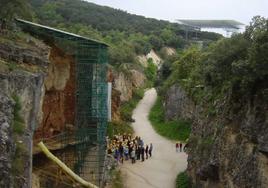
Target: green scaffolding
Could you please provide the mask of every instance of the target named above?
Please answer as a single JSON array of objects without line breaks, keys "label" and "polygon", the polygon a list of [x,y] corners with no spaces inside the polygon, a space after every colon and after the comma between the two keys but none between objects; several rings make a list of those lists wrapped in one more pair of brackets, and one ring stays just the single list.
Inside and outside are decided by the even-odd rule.
[{"label": "green scaffolding", "polygon": [[[77,104],[76,113],[76,126],[79,127],[75,135],[76,139],[80,143],[76,145],[76,155],[77,159],[74,168],[75,172],[84,178],[88,178],[92,181],[101,186],[101,183],[103,172],[105,156],[105,141],[107,122],[107,83],[106,76],[107,72],[106,68],[107,58],[106,46],[94,45],[85,41],[80,41],[76,49],[76,67],[78,74],[76,79],[77,95],[76,106]],[[90,147],[91,151],[88,151]]]},{"label": "green scaffolding", "polygon": [[62,140],[63,144],[66,145],[73,143],[70,147],[67,155],[64,151],[60,157],[60,158],[70,166],[74,172],[86,180],[90,181],[99,186],[103,186],[103,179],[106,149],[106,145],[107,111],[107,82],[106,78],[107,72],[107,45],[103,43],[76,35],[58,30],[49,27],[22,20],[17,20],[18,23],[23,30],[45,41],[46,43],[55,45],[67,53],[73,55],[75,58],[76,86],[75,123],[75,129],[74,133],[66,132]]}]

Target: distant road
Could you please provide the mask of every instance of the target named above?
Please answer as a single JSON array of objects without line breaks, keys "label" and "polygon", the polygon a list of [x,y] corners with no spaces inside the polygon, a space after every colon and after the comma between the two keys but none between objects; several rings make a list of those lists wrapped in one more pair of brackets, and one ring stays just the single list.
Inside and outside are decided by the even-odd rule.
[{"label": "distant road", "polygon": [[148,115],[150,111],[156,100],[157,96],[156,90],[153,88],[146,91],[144,98],[140,101],[137,107],[133,113],[133,118],[135,121],[132,125],[134,129],[136,135],[141,137],[144,141],[145,144],[153,143],[154,148],[153,151],[153,156],[147,160],[143,162],[139,161],[132,165],[129,161],[124,161],[124,165],[121,166],[123,177],[125,183],[125,187],[130,188],[175,188],[175,180],[178,173],[184,171],[187,166],[187,156],[184,152],[176,153],[175,148],[175,142],[170,141],[163,137],[157,134],[152,127],[148,119]]}]

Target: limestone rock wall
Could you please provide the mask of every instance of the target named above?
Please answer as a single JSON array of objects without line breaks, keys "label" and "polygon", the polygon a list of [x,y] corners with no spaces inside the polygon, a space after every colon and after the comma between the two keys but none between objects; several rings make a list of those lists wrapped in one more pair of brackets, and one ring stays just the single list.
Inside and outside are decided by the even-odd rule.
[{"label": "limestone rock wall", "polygon": [[0,183],[0,187],[7,187],[12,186],[14,181],[12,176],[11,175],[11,170],[12,158],[15,154],[14,147],[15,149],[15,144],[12,138],[12,127],[13,113],[14,103],[9,97],[5,95],[1,92],[0,95],[0,151],[1,149],[0,156],[0,177],[1,175]]},{"label": "limestone rock wall", "polygon": [[132,98],[133,90],[140,87],[144,86],[146,79],[145,75],[137,70],[133,70],[135,69],[131,70],[127,73],[121,72],[113,72],[114,77],[113,82],[113,88],[118,91],[120,92],[120,100],[123,102],[125,102],[131,99]]},{"label": "limestone rock wall", "polygon": [[154,64],[158,67],[160,67],[162,62],[162,59],[157,55],[153,49],[146,55],[147,60],[148,59],[151,58],[152,59]]},{"label": "limestone rock wall", "polygon": [[140,64],[144,67],[146,68],[148,66],[147,59],[145,55],[139,55],[138,57],[137,55],[137,59]]},{"label": "limestone rock wall", "polygon": [[267,99],[263,93],[256,94],[250,98],[240,98],[235,101],[231,99],[230,94],[227,93],[224,99],[214,102],[215,111],[211,114],[211,109],[205,104],[196,105],[187,95],[183,89],[177,85],[173,85],[166,93],[165,100],[166,118],[170,119],[178,117],[193,120],[192,131],[189,141],[188,158],[188,172],[193,182],[193,187],[204,188],[227,188],[253,187],[264,188],[268,187],[268,106]]},{"label": "limestone rock wall", "polygon": [[73,57],[69,55],[63,53],[60,49],[55,46],[52,46],[49,57],[50,63],[48,67],[48,71],[46,76],[44,85],[45,89],[42,111],[43,113],[43,120],[35,134],[35,138],[47,138],[60,133],[67,125],[74,125],[75,113],[75,62]]},{"label": "limestone rock wall", "polygon": [[[32,139],[34,131],[42,120],[41,103],[44,93],[44,80],[45,74],[43,71],[48,67],[48,58],[49,48],[42,43],[30,38],[25,42],[11,40],[3,38],[5,39],[0,40],[0,151],[0,188],[27,188],[31,187],[32,155]],[[20,124],[19,129],[15,123],[15,118],[20,119]],[[22,107],[19,112],[18,110],[18,105]],[[16,110],[19,114],[15,115]],[[14,100],[16,97],[19,101]]]},{"label": "limestone rock wall", "polygon": [[[37,43],[30,38],[22,44],[11,41],[3,43],[0,39],[0,149],[4,152],[0,152],[0,177],[0,187],[7,188],[13,187],[26,188],[31,187],[32,175],[32,147],[33,137],[37,139],[52,136],[61,132],[66,124],[74,124],[74,116],[75,108],[74,104],[75,86],[75,80],[74,61],[73,57],[64,53],[55,46],[48,47],[41,42]],[[141,71],[135,69],[131,69],[125,72],[123,71],[111,71],[108,80],[113,83],[112,105],[113,115],[113,119],[120,119],[119,107],[121,103],[126,102],[132,98],[134,89],[139,88],[144,86],[146,79],[144,75]],[[13,128],[14,118],[15,102],[13,98],[15,95],[20,99],[21,107],[20,113],[23,120],[24,127],[21,135],[16,133]],[[33,176],[34,182],[38,188],[38,176]],[[14,166],[20,168],[19,173],[14,173]],[[18,148],[23,151],[18,152]]]},{"label": "limestone rock wall", "polygon": [[112,92],[112,119],[116,121],[120,119],[120,115],[119,108],[121,104],[128,101],[132,98],[133,92],[135,89],[139,88],[144,87],[146,82],[146,78],[144,74],[136,69],[132,69],[126,72],[120,71],[118,71],[110,69],[109,72],[108,80],[113,83],[112,84],[113,89]]},{"label": "limestone rock wall", "polygon": [[[9,73],[0,73],[0,88],[3,89],[0,94],[3,99],[0,106],[3,110],[0,118],[2,131],[1,131],[0,135],[4,140],[1,139],[0,148],[4,147],[7,155],[0,158],[0,163],[2,162],[9,168],[0,169],[4,174],[10,177],[2,179],[9,182],[3,182],[2,186],[0,180],[0,187],[17,187],[27,188],[31,186],[31,180],[32,158],[31,154],[32,148],[32,139],[34,130],[38,125],[39,117],[40,103],[42,96],[42,91],[44,75],[40,73],[33,74],[21,71],[16,71]],[[15,101],[11,97],[15,95],[20,99],[22,108],[20,112],[21,116],[23,119],[23,129],[21,134],[15,134],[13,126],[14,122],[14,105]],[[22,173],[20,175],[16,172]]]}]

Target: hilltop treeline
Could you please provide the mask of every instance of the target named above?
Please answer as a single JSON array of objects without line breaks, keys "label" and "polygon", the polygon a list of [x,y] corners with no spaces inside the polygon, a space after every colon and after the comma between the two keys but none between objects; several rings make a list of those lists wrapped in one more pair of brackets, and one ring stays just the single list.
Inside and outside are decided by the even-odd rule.
[{"label": "hilltop treeline", "polygon": [[[124,63],[135,63],[136,59],[136,55],[144,54],[148,53],[151,49],[158,51],[165,46],[169,46],[178,49],[182,49],[191,42],[185,40],[185,28],[178,24],[131,14],[124,11],[104,6],[100,6],[95,4],[80,0],[25,0],[9,1],[3,0],[7,2],[0,9],[1,10],[0,17],[1,20],[11,20],[12,17],[18,17],[67,31],[82,35],[87,37],[104,41],[110,45],[109,53],[110,57],[110,63],[114,65],[120,65]],[[202,32],[198,34],[200,40],[213,41],[218,39],[222,36],[214,33]],[[190,30],[189,33],[189,37],[195,37],[197,34]]]},{"label": "hilltop treeline", "polygon": [[[35,13],[35,20],[42,24],[48,25],[79,34],[101,40],[105,41],[111,46],[110,51],[110,62],[113,64],[117,64],[134,62],[136,54],[144,54],[148,53],[150,49],[160,50],[163,46],[170,46],[176,49],[180,48],[184,48],[187,43],[184,38],[185,34],[185,30],[178,24],[166,21],[153,19],[135,15],[119,10],[104,6],[100,6],[95,4],[79,0],[31,0],[32,7],[34,7]],[[205,40],[217,40],[220,36],[213,33],[202,33],[201,37]],[[190,30],[190,34],[194,35]]]},{"label": "hilltop treeline", "polygon": [[237,101],[241,100],[244,98],[250,98],[257,94],[262,94],[265,98],[268,87],[268,20],[264,18],[257,16],[252,21],[243,34],[236,34],[230,38],[222,39],[212,44],[207,49],[200,49],[193,46],[182,53],[172,65],[169,75],[161,75],[168,79],[164,82],[162,90],[164,91],[172,85],[178,82],[191,95],[196,102],[213,102],[217,99],[228,95]]}]

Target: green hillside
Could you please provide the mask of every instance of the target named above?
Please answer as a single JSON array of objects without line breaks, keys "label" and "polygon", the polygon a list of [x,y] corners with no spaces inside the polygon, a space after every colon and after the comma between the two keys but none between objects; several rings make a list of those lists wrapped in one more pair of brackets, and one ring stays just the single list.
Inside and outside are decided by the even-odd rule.
[{"label": "green hillside", "polygon": [[[31,3],[35,12],[36,21],[42,24],[67,30],[76,33],[87,36],[105,40],[107,43],[114,44],[119,43],[124,39],[132,44],[131,46],[135,48],[135,52],[139,54],[142,53],[146,53],[151,48],[158,50],[164,46],[170,46],[176,48],[183,48],[186,42],[183,38],[185,35],[185,29],[178,24],[166,21],[149,18],[142,16],[135,15],[116,9],[105,6],[101,6],[91,3],[79,0],[32,0]],[[221,36],[214,33],[203,33],[199,36],[204,40],[208,39],[212,40],[216,40]],[[190,31],[189,35],[195,36],[195,33]]]},{"label": "green hillside", "polygon": [[[95,4],[80,0],[19,0],[22,9],[17,10],[18,2],[11,1],[1,8],[0,19],[10,22],[15,17],[24,19],[70,32],[94,39],[103,41],[109,45],[109,60],[110,64],[118,66],[128,63],[135,64],[137,55],[146,54],[152,49],[160,51],[162,47],[169,46],[178,49],[183,49],[191,43],[191,38],[196,37],[196,33],[192,31],[188,32],[189,41],[185,40],[185,36],[186,32],[182,26],[176,23],[172,23],[167,21],[159,20],[131,14],[124,11],[104,6],[100,6]],[[220,38],[221,36],[214,33],[202,32],[198,34],[199,40],[203,40],[207,42],[214,41]],[[15,24],[8,24],[11,26]]]}]

